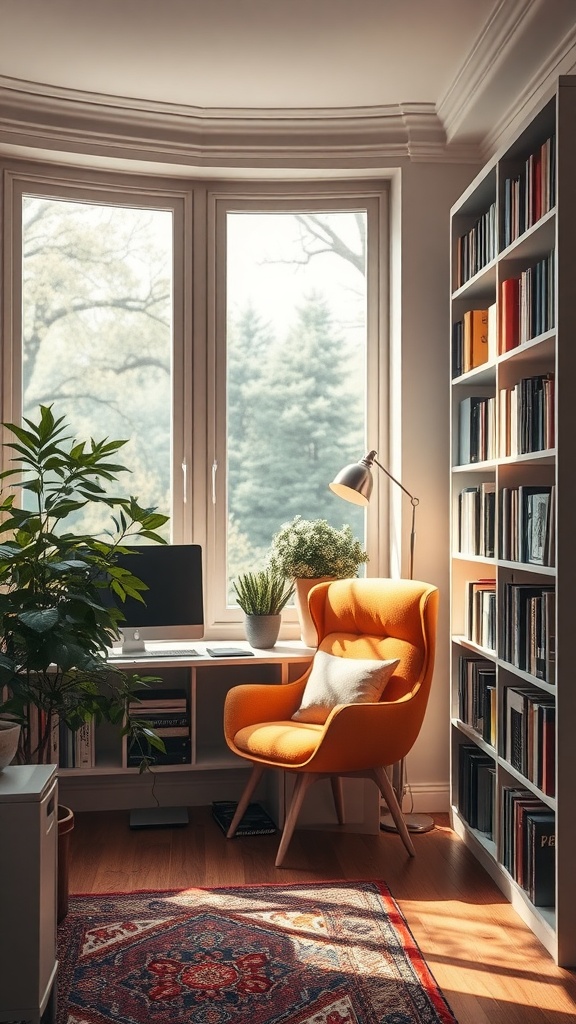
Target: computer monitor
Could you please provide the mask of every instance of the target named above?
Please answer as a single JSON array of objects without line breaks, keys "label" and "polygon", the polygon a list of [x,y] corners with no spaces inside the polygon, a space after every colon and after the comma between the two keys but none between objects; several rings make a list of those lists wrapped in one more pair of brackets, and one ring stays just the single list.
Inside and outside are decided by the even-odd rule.
[{"label": "computer monitor", "polygon": [[145,604],[128,597],[124,603],[114,595],[109,595],[126,618],[119,625],[123,640],[122,653],[144,653],[146,641],[183,641],[202,638],[204,633],[202,560],[202,546],[194,544],[144,544],[127,546],[127,553],[118,554],[117,564],[129,570],[149,587],[142,594]]}]

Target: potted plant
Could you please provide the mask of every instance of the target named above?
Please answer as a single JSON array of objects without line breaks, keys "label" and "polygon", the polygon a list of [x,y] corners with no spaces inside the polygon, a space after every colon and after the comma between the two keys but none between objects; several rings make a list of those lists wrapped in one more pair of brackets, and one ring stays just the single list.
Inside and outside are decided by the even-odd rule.
[{"label": "potted plant", "polygon": [[278,637],[281,621],[281,611],[294,593],[294,586],[287,583],[285,576],[270,565],[262,569],[241,574],[233,584],[239,606],[246,615],[245,624],[247,638],[252,647],[263,649],[273,647]]},{"label": "potted plant", "polygon": [[297,515],[290,522],[283,524],[272,540],[269,558],[271,565],[294,582],[296,604],[300,620],[303,641],[309,646],[317,646],[316,631],[308,613],[308,594],[312,586],[325,579],[356,577],[360,565],[368,561],[368,557],[359,540],[355,538],[349,525],[345,523],[340,530],[332,526],[324,519],[306,520]]},{"label": "potted plant", "polygon": [[[2,424],[12,439],[3,444],[15,466],[0,473],[0,535],[5,538],[0,544],[0,716],[21,725],[17,762],[24,763],[51,762],[51,740],[58,722],[75,731],[85,722],[106,720],[117,724],[130,742],[143,740],[162,750],[163,742],[140,722],[128,718],[128,704],[146,681],[135,675],[130,676],[107,662],[107,650],[118,636],[122,613],[103,598],[111,586],[122,602],[128,594],[141,600],[144,586],[136,576],[115,564],[124,542],[139,537],[163,543],[157,531],[168,519],[154,510],[142,508],[134,497],[125,498],[106,493],[104,482],[114,483],[125,467],[114,461],[125,440],[78,442],[71,437],[63,416],[55,419],[51,406],[41,406],[37,423],[27,418],[22,425]],[[110,512],[110,528],[100,538],[74,528],[74,519],[82,509],[100,505]]]}]

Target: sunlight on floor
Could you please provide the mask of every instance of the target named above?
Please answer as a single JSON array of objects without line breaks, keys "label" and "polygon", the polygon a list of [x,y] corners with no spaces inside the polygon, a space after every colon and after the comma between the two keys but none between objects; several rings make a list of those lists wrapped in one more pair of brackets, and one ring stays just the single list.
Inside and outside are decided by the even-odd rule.
[{"label": "sunlight on floor", "polygon": [[[515,914],[507,904],[483,904],[475,906],[456,900],[431,903],[427,908],[420,902],[402,901],[402,907],[412,924],[412,930],[429,966],[443,990],[486,998],[496,994],[499,1002],[507,998],[516,1006],[538,1006],[541,1010],[563,1011],[576,1009],[576,1004],[562,988],[566,972],[557,967],[537,940],[520,920],[513,920]],[[433,951],[439,948],[443,950],[440,956]],[[477,951],[482,948],[481,960]],[[527,995],[522,998],[523,989]]]}]

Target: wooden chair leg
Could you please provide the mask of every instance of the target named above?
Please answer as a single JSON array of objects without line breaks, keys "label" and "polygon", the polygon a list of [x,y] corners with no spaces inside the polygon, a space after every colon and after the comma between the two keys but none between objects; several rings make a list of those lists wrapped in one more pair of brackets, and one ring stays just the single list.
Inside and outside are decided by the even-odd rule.
[{"label": "wooden chair leg", "polygon": [[247,808],[251,798],[265,770],[266,765],[254,764],[249,778],[241,797],[226,836],[229,839],[233,837],[238,826]]},{"label": "wooden chair leg", "polygon": [[278,851],[275,863],[276,868],[281,866],[295,827],[298,815],[307,791],[316,779],[316,776],[312,773],[300,773],[297,777],[291,802],[286,818]]},{"label": "wooden chair leg", "polygon": [[343,783],[341,777],[332,775],[330,780],[338,824],[343,825],[345,820],[344,813]]},{"label": "wooden chair leg", "polygon": [[406,825],[403,815],[391,782],[384,768],[372,768],[372,775],[377,784],[379,789],[389,808],[391,815],[401,837],[406,849],[411,856],[415,856],[415,849]]}]

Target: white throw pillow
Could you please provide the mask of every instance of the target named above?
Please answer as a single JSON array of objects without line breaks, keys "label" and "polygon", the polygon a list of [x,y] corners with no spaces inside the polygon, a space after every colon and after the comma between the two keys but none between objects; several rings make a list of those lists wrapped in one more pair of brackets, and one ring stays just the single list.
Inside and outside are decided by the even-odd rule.
[{"label": "white throw pillow", "polygon": [[357,659],[334,656],[323,651],[317,651],[314,657],[312,669],[305,686],[300,707],[292,716],[292,720],[314,724],[324,724],[330,712],[337,704],[378,702],[386,685],[399,663],[399,659],[383,660]]}]

